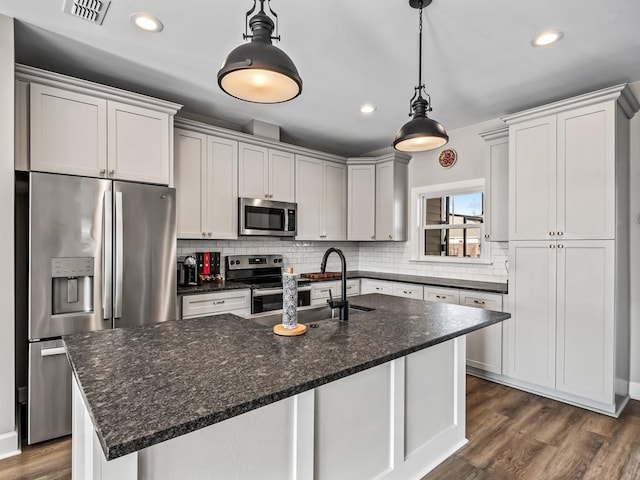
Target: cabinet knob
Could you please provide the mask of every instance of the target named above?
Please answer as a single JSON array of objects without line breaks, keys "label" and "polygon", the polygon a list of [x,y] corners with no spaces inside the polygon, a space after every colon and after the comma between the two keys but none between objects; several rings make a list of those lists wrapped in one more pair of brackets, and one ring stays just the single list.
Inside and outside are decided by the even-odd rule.
[{"label": "cabinet knob", "polygon": [[205,237],[206,237],[206,232],[202,232],[202,236]]},{"label": "cabinet knob", "polygon": [[564,245],[563,244],[559,244],[558,247],[560,249],[564,248]]},{"label": "cabinet knob", "polygon": [[557,234],[558,236],[562,236],[564,234],[562,233],[564,232],[561,231],[557,232]]},{"label": "cabinet knob", "polygon": [[556,233],[552,231],[550,232],[549,233],[550,236],[554,236],[555,234]]},{"label": "cabinet knob", "polygon": [[207,236],[208,235],[210,238],[212,236],[212,232],[208,232]]},{"label": "cabinet knob", "polygon": [[485,239],[489,239],[490,235],[489,237],[489,234],[485,234],[484,237]]},{"label": "cabinet knob", "polygon": [[552,244],[548,246],[550,247],[548,248],[554,249],[555,247],[556,246]]},{"label": "cabinet knob", "polygon": [[389,240],[392,240],[393,238],[393,236],[392,235],[388,235]]},{"label": "cabinet knob", "polygon": [[374,240],[375,239],[375,235],[373,235],[372,237],[371,235],[371,240]]}]

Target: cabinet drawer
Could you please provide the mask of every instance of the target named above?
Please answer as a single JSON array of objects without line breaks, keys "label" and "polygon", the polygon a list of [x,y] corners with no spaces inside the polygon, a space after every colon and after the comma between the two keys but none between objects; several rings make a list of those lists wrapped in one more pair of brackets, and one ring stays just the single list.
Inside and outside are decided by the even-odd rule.
[{"label": "cabinet drawer", "polygon": [[183,296],[182,303],[182,318],[192,318],[230,312],[238,314],[249,314],[251,310],[250,305],[250,289],[241,289],[204,294]]},{"label": "cabinet drawer", "polygon": [[460,294],[459,290],[452,289],[446,288],[432,287],[426,286],[428,287],[424,287],[424,299],[429,301],[447,303],[456,304],[460,304]]},{"label": "cabinet drawer", "polygon": [[392,294],[395,296],[418,299],[423,300],[423,286],[415,284],[399,283],[394,283],[392,289]]},{"label": "cabinet drawer", "polygon": [[380,293],[389,295],[393,295],[393,282],[369,279],[362,279],[361,286],[361,294],[376,293]]},{"label": "cabinet drawer", "polygon": [[460,294],[460,304],[463,305],[481,308],[496,311],[502,311],[502,295],[497,294],[461,291]]},{"label": "cabinet drawer", "polygon": [[[311,300],[319,300],[330,298],[329,291],[334,298],[341,296],[341,281],[332,281],[330,282],[324,282],[312,285],[311,296]],[[359,295],[360,291],[360,283],[359,279],[347,279],[347,296]]]}]

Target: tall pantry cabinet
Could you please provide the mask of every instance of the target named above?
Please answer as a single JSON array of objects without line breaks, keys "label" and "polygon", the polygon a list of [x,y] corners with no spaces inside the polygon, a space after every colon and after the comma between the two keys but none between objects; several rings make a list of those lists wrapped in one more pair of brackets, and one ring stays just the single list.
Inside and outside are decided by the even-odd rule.
[{"label": "tall pantry cabinet", "polygon": [[504,374],[521,387],[611,415],[618,415],[629,397],[629,120],[638,109],[638,103],[625,84],[504,117],[509,127],[509,231],[510,299],[512,319],[505,323]]}]

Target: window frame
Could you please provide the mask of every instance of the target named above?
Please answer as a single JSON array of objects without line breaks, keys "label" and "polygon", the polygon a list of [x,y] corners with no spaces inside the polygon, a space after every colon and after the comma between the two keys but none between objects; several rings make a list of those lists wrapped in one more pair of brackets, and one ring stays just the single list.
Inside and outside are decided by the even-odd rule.
[{"label": "window frame", "polygon": [[[483,178],[455,182],[417,187],[411,188],[411,220],[410,225],[411,231],[412,253],[411,261],[417,262],[483,264],[492,264],[488,250],[488,244],[485,240],[485,197],[485,182]],[[475,192],[483,192],[483,224],[469,224],[465,227],[459,224],[443,225],[434,225],[430,228],[423,225],[425,198],[431,198],[449,196]],[[428,255],[424,254],[424,232],[428,229],[433,230],[469,228],[477,228],[480,227],[480,256],[476,258]]]}]

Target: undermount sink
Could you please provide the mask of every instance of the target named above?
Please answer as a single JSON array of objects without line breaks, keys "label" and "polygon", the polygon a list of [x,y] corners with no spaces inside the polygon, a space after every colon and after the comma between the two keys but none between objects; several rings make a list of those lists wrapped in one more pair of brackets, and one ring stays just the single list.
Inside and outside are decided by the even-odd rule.
[{"label": "undermount sink", "polygon": [[[338,312],[336,308],[332,315],[332,310],[328,305],[305,309],[299,309],[297,315],[297,319],[299,323],[308,324],[325,320],[338,320]],[[282,322],[282,312],[273,314],[251,318],[254,322],[268,327],[272,327]],[[350,305],[349,312],[349,316],[375,310],[371,308],[355,305]]]}]

